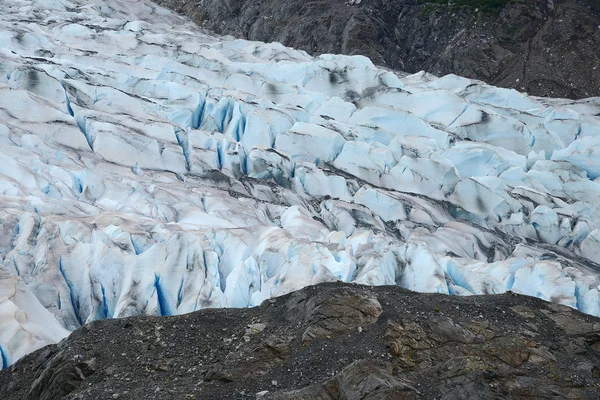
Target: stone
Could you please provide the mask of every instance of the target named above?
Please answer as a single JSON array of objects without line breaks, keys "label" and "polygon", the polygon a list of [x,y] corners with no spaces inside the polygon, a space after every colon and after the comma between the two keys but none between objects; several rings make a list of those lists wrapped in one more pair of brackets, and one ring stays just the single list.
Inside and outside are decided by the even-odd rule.
[{"label": "stone", "polygon": [[[238,398],[250,396],[265,400],[358,400],[540,398],[577,398],[594,400],[600,398],[600,355],[597,329],[600,319],[560,307],[550,307],[542,300],[517,294],[474,296],[463,297],[411,292],[396,286],[369,287],[335,282],[310,286],[257,307],[246,309],[209,309],[179,316],[127,318],[128,328],[118,319],[96,321],[92,330],[81,328],[58,345],[49,346],[26,356],[0,373],[0,392],[3,400],[51,400],[65,398],[88,400],[118,398],[169,400],[175,398]],[[247,330],[258,322],[262,331],[248,335],[249,341],[243,339]],[[158,325],[163,342],[177,344],[172,348],[155,341]],[[538,324],[537,332],[531,332],[528,323]],[[225,344],[222,338],[237,338]],[[441,304],[439,312],[432,304]]]},{"label": "stone", "polygon": [[158,4],[171,8],[190,17],[200,25],[221,34],[268,42],[275,41],[316,55],[325,53],[360,54],[368,57],[376,64],[411,73],[426,71],[439,76],[451,73],[522,91],[538,96],[585,98],[600,95],[600,31],[597,27],[600,19],[600,3],[593,1],[566,0],[558,2],[551,8],[539,6],[540,1],[514,2],[500,2],[502,6],[499,10],[472,6],[457,7],[453,2],[431,2],[372,0],[363,3],[351,1],[352,6],[340,7],[340,3],[326,0],[307,2],[300,0],[287,0],[284,6],[275,1],[239,0],[224,2],[220,0],[203,0],[201,8],[194,2],[183,0],[155,0]]}]

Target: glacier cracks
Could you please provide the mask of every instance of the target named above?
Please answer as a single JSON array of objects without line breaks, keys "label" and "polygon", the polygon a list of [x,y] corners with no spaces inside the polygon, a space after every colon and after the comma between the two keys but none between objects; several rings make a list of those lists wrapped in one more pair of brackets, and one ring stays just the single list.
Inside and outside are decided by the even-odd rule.
[{"label": "glacier cracks", "polygon": [[376,67],[367,58],[327,55],[316,58],[283,46],[216,37],[201,31],[187,20],[144,0],[99,0],[90,5],[82,0],[5,0],[0,16],[0,353],[3,367],[36,348],[59,341],[71,331],[92,320],[146,314],[162,315],[188,312],[209,307],[247,307],[311,284],[337,280],[375,285],[399,285],[413,290],[464,295],[515,291],[574,307],[599,316],[600,205],[600,99],[574,101],[536,98],[452,75],[439,78],[423,73],[406,76]]}]

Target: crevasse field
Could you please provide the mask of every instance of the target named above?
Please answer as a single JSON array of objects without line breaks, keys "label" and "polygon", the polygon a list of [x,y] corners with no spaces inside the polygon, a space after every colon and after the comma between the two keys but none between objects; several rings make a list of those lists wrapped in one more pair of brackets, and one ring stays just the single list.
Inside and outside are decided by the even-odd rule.
[{"label": "crevasse field", "polygon": [[439,78],[423,73],[407,75],[375,67],[367,58],[327,55],[316,57],[278,45],[210,36],[185,19],[144,0],[2,0],[0,18],[0,367],[5,367],[30,351],[58,341],[87,321],[144,314],[163,315],[183,313],[209,307],[247,307],[311,284],[337,280],[373,285],[397,285],[418,291],[468,295],[511,290],[574,307],[599,316],[600,208],[600,98],[575,101],[537,98],[452,75]]}]

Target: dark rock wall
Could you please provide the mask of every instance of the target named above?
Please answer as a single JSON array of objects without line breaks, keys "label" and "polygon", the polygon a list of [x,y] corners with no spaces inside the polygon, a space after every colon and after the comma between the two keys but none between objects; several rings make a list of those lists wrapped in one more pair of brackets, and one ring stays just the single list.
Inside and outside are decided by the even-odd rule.
[{"label": "dark rock wall", "polygon": [[426,0],[362,0],[358,5],[340,0],[155,0],[159,4],[171,8],[190,17],[199,24],[214,32],[266,42],[274,41],[315,54],[329,53],[360,54],[368,56],[377,64],[408,72],[427,71],[437,75],[452,73],[485,81],[498,86],[511,87],[539,96],[582,98],[600,95],[600,0],[541,0],[511,1],[502,9],[490,12],[476,7],[433,3]]}]

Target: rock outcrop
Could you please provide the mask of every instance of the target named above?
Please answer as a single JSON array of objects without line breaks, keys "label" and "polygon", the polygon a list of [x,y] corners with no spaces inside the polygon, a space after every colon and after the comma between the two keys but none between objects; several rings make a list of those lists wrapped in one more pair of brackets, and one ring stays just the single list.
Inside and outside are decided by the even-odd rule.
[{"label": "rock outcrop", "polygon": [[[423,70],[438,75],[453,73],[500,86],[513,88],[539,96],[582,98],[600,95],[600,0],[470,1],[382,0],[345,1],[341,0],[290,0],[285,2],[257,0],[155,0],[160,4],[189,16],[199,24],[214,32],[266,42],[276,41],[315,54],[327,53],[360,54],[370,57],[374,63],[411,73]],[[506,4],[497,10],[487,4]]]},{"label": "rock outcrop", "polygon": [[564,398],[597,399],[600,395],[600,319],[534,298],[508,293],[503,295],[462,297],[415,293],[396,287],[368,287],[337,282],[309,287],[285,296],[265,301],[261,306],[248,309],[213,309],[172,317],[142,317],[97,321],[81,328],[59,344],[49,346],[24,357],[14,365],[0,372],[0,390],[4,400],[44,399],[255,399],[449,399]]}]

